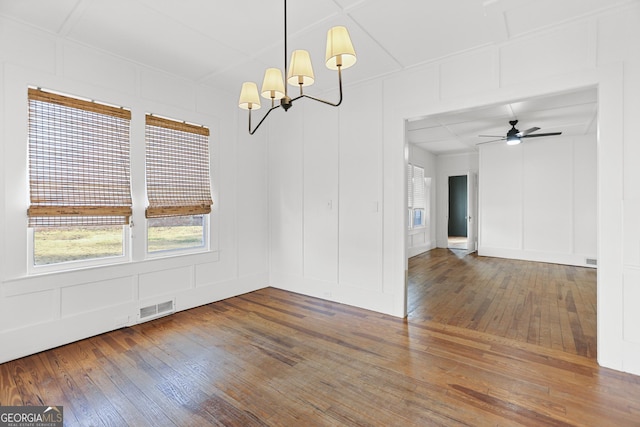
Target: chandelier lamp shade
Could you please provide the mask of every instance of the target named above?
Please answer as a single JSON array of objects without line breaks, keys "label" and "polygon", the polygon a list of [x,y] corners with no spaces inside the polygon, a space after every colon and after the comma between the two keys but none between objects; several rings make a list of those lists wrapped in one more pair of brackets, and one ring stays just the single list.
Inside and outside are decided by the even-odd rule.
[{"label": "chandelier lamp shade", "polygon": [[[308,95],[303,92],[303,88],[316,82],[309,52],[305,50],[296,50],[292,52],[290,63],[287,66],[287,1],[284,0],[284,76],[286,76],[286,85],[281,68],[268,68],[265,72],[260,93],[256,82],[244,82],[242,86],[239,101],[239,107],[249,111],[249,133],[253,135],[271,112],[276,109],[281,107],[286,111],[291,107],[294,101],[302,98],[306,98],[336,107],[340,105],[343,99],[342,78],[342,70],[353,66],[357,59],[348,31],[344,26],[337,26],[330,29],[327,34],[325,62],[327,69],[338,71],[339,95],[339,100],[335,103]],[[252,110],[261,109],[260,96],[271,101],[269,109],[255,127],[252,130]],[[288,85],[299,87],[299,95],[291,98],[288,92]]]}]

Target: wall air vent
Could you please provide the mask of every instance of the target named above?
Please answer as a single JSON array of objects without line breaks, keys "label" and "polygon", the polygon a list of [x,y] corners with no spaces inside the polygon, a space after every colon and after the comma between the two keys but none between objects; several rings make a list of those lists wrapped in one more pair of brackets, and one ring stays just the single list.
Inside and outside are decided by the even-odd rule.
[{"label": "wall air vent", "polygon": [[597,259],[593,258],[586,258],[586,264],[592,266],[597,266]]},{"label": "wall air vent", "polygon": [[173,300],[172,300],[157,304],[157,309],[158,313],[174,312],[173,311],[173,306],[174,308]]},{"label": "wall air vent", "polygon": [[139,308],[139,320],[149,320],[158,317],[173,313],[175,310],[175,305],[174,300],[171,300]]},{"label": "wall air vent", "polygon": [[157,305],[153,305],[141,308],[140,307],[140,311],[139,316],[141,319],[154,316],[157,314]]}]

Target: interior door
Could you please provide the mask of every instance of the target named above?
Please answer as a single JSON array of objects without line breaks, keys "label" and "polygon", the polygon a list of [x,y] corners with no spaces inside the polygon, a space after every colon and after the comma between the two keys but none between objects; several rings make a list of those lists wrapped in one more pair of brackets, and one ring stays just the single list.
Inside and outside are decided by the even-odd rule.
[{"label": "interior door", "polygon": [[467,175],[449,176],[449,206],[448,229],[448,236],[460,238],[467,237],[468,213],[467,215],[468,203],[468,179]]}]

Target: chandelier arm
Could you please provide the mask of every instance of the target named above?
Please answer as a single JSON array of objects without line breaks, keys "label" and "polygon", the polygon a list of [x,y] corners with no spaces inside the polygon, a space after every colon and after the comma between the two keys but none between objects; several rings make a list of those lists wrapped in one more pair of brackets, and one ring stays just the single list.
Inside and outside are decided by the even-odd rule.
[{"label": "chandelier arm", "polygon": [[341,67],[338,67],[339,87],[339,99],[337,103],[335,103],[318,98],[305,94],[301,94],[301,95],[293,99],[292,98],[292,102],[302,97],[307,98],[332,106],[336,107],[340,105],[342,103],[343,97],[342,80],[341,71]]},{"label": "chandelier arm", "polygon": [[251,108],[249,111],[249,116],[248,121],[249,125],[248,126],[249,134],[252,135],[254,134],[272,111],[278,108],[280,108],[280,105],[278,105],[270,108],[262,118],[259,122],[257,126],[252,130],[251,129],[251,122],[252,124],[251,115]]}]

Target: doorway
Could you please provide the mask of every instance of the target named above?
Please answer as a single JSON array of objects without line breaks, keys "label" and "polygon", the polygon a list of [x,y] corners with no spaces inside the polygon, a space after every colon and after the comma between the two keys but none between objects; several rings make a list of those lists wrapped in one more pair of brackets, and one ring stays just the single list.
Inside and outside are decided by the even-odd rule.
[{"label": "doorway", "polygon": [[[441,308],[437,306],[433,296],[447,290],[447,286],[440,287],[442,277],[438,268],[445,269],[444,258],[453,263],[452,271],[476,265],[483,265],[486,258],[471,254],[465,250],[464,243],[469,243],[470,221],[475,221],[476,235],[482,242],[484,249],[523,248],[554,248],[550,243],[560,239],[547,239],[540,245],[541,237],[531,232],[532,217],[537,221],[545,214],[559,211],[541,210],[545,203],[534,203],[546,197],[548,182],[539,178],[535,173],[547,172],[560,179],[571,179],[584,185],[571,187],[577,193],[570,200],[574,209],[564,216],[572,223],[571,230],[587,230],[571,242],[574,250],[596,255],[597,249],[594,231],[598,223],[595,210],[591,210],[596,186],[592,164],[597,161],[596,151],[582,144],[593,144],[592,135],[596,135],[597,93],[591,88],[571,93],[565,93],[511,103],[505,107],[510,111],[516,111],[545,130],[556,129],[563,131],[563,138],[572,137],[562,142],[571,145],[551,144],[545,145],[545,139],[534,139],[508,152],[501,151],[499,143],[484,146],[481,166],[476,170],[468,161],[457,154],[444,152],[441,144],[443,122],[447,132],[456,132],[470,140],[480,134],[501,135],[501,124],[486,125],[487,117],[499,117],[502,107],[490,106],[432,116],[412,122],[407,131],[408,144],[419,142],[419,147],[437,154],[440,181],[438,199],[441,203],[438,212],[439,223],[436,231],[440,248],[408,260],[408,306],[430,318],[435,319],[452,313],[440,309],[452,300],[443,296]],[[533,261],[513,260],[503,266],[517,269],[530,268],[530,274],[540,278],[545,286],[553,282],[556,270],[570,269],[569,277],[583,274],[587,278],[576,288],[565,287],[561,301],[566,304],[560,308],[573,315],[575,311],[576,295],[589,295],[589,304],[596,304],[595,295],[597,285],[594,269],[562,264],[537,263]],[[507,213],[505,205],[507,194],[498,186],[512,182],[493,179],[495,174],[484,175],[487,170],[495,172],[499,166],[513,166],[522,163],[522,183],[513,190],[529,191],[518,193],[523,203],[513,205],[517,208]],[[481,297],[471,309],[469,317],[459,324],[477,322],[484,332],[495,333],[491,328],[503,327],[507,334],[520,334],[516,321],[506,325],[494,322],[497,313],[489,313],[482,304],[488,299]],[[596,353],[596,334],[592,328],[586,333],[586,326],[575,324],[575,330],[563,332],[562,338],[573,339],[577,354],[586,354],[592,358]],[[561,107],[563,112],[576,110],[572,118],[580,117],[587,134],[572,134],[573,127],[563,122],[547,123],[543,118],[563,119],[564,114],[541,114],[547,111],[556,111]],[[565,162],[581,166],[567,169],[550,165],[539,166],[539,159],[548,157],[549,150],[559,156],[579,158],[578,162]],[[540,318],[541,329],[521,333],[531,343],[536,343],[534,332],[562,330],[551,325],[549,318]],[[477,173],[472,179],[467,173],[467,206],[465,210],[464,197],[465,186],[455,181],[464,182],[464,175],[469,171],[483,173],[483,192],[479,193]],[[477,194],[476,205],[482,202],[482,227],[480,227],[480,210],[471,211],[468,200],[474,186]],[[456,279],[451,283],[471,289],[475,282],[470,269],[462,279]],[[595,312],[585,312],[580,321],[591,326],[596,324]],[[514,234],[496,233],[513,225],[509,220],[513,220],[522,232]],[[495,257],[500,263],[510,258],[495,250],[482,254]],[[483,125],[483,130],[465,134],[466,129]],[[477,294],[493,289],[488,286],[471,290]],[[499,221],[487,222],[496,218],[505,218],[504,224]],[[538,341],[549,338],[548,334],[537,337]],[[522,306],[515,311],[521,320]],[[534,296],[535,287],[525,292]],[[418,294],[422,291],[428,292],[423,299]],[[482,312],[486,314],[482,320],[477,314]],[[440,322],[449,324],[449,320],[442,318]],[[534,320],[538,307],[533,307]],[[551,343],[558,342],[557,338],[551,337]],[[433,133],[433,143],[427,139]],[[456,293],[455,298],[466,300]],[[514,239],[518,245],[510,246]],[[496,286],[492,279],[488,284]],[[556,204],[549,209],[558,209]],[[497,317],[506,322],[506,317]]]},{"label": "doorway", "polygon": [[467,175],[448,176],[448,203],[449,209],[447,235],[448,247],[454,249],[466,249],[468,241],[468,229],[467,225],[468,211],[468,202]]},{"label": "doorway", "polygon": [[476,225],[475,214],[477,210],[476,203],[477,197],[476,174],[471,172],[448,176],[447,189],[447,247],[451,249],[460,249],[465,250],[470,253],[477,250],[476,240]]}]

